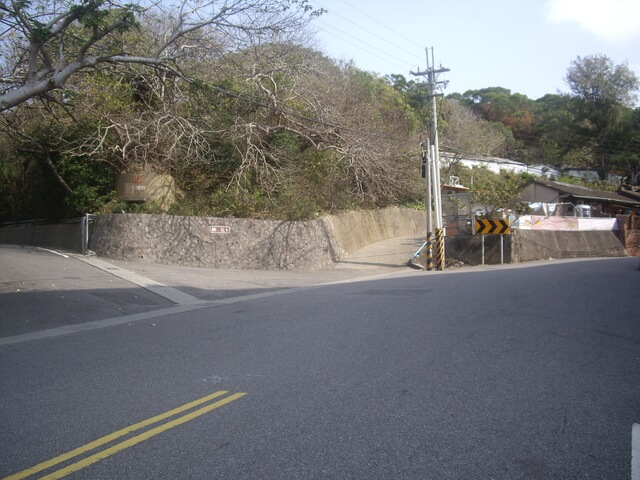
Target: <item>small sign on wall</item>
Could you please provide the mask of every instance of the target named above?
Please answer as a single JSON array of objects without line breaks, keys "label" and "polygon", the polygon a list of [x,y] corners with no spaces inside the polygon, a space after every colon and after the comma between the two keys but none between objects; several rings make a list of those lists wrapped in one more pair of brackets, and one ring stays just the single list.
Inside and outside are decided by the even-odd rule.
[{"label": "small sign on wall", "polygon": [[228,226],[210,226],[209,229],[211,234],[228,234],[231,232],[231,228]]}]

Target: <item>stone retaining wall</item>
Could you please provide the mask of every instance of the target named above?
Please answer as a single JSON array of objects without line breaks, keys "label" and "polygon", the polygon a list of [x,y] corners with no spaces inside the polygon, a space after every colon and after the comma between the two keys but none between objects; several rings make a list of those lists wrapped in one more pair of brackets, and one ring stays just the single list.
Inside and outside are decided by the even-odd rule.
[{"label": "stone retaining wall", "polygon": [[[92,226],[89,248],[101,256],[131,261],[204,267],[255,269],[311,270],[326,267],[367,245],[391,238],[408,236],[423,237],[425,230],[425,212],[398,208],[390,208],[385,210],[353,212],[324,217],[308,222],[271,221],[225,218],[182,217],[165,215],[119,214],[97,216]],[[591,232],[512,230],[513,234],[504,238],[504,263],[514,263],[540,259],[640,255],[640,216],[624,217],[618,232],[596,231]],[[69,230],[69,226],[44,227],[37,225],[0,228],[0,243],[34,245],[81,252],[79,223]],[[447,237],[447,254],[472,265],[481,263],[480,236]],[[500,236],[486,236],[485,241],[485,264],[500,263]],[[211,233],[211,227],[224,227],[228,233]]]},{"label": "stone retaining wall", "polygon": [[126,214],[110,214],[96,217],[89,248],[101,256],[131,261],[201,267],[253,269],[309,270],[325,267],[366,245],[397,236],[419,235],[424,229],[424,214],[418,211],[396,208],[376,211],[354,212],[320,218],[309,222],[273,221],[227,218],[195,217],[182,217],[166,215]]},{"label": "stone retaining wall", "polygon": [[622,228],[625,240],[625,245],[628,255],[633,256],[640,256],[640,215],[631,215],[622,219]]},{"label": "stone retaining wall", "polygon": [[391,238],[415,235],[424,237],[426,229],[426,214],[422,211],[399,208],[388,208],[381,210],[347,212],[342,214],[329,216],[323,218],[340,248],[346,254],[352,253],[368,245]]},{"label": "stone retaining wall", "polygon": [[512,262],[516,263],[549,258],[558,259],[593,257],[621,257],[627,255],[619,233],[615,231],[544,231],[516,230],[512,238]]},{"label": "stone retaining wall", "polygon": [[[517,263],[538,260],[595,257],[620,257],[638,255],[640,248],[631,248],[639,239],[636,235],[640,230],[626,229],[621,227],[614,230],[595,230],[587,231],[511,229],[511,235],[505,235],[503,239],[503,253],[504,263]],[[447,254],[471,265],[479,265],[482,261],[481,245],[482,239],[480,235],[447,238],[446,246]],[[500,235],[486,235],[484,240],[485,264],[500,264]]]},{"label": "stone retaining wall", "polygon": [[[631,255],[625,248],[618,231],[572,231],[528,230],[512,229],[510,235],[505,235],[503,239],[503,251],[504,263],[518,263],[539,260],[597,257],[618,257]],[[481,245],[481,236],[463,236],[448,238],[446,244],[447,254],[471,265],[477,265],[482,262]],[[485,264],[500,264],[500,235],[486,235],[485,240]]]}]

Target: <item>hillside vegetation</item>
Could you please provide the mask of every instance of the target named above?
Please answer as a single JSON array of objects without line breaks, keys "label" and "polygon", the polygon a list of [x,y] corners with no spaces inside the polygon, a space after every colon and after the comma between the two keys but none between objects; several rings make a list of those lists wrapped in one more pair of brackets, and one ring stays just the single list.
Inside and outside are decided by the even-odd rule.
[{"label": "hillside vegetation", "polygon": [[[94,6],[68,25],[70,39],[93,39],[102,27],[106,33],[84,50],[81,42],[58,44],[51,28],[37,40],[16,34],[0,48],[2,76],[16,81],[3,83],[1,100],[30,85],[15,72],[28,71],[37,57],[43,66],[63,48],[72,48],[76,59],[95,50],[112,52],[106,61],[82,67],[58,86],[13,104],[5,103],[0,118],[0,221],[36,218],[60,218],[111,211],[159,211],[156,204],[127,204],[115,198],[114,183],[115,174],[148,172],[172,175],[177,181],[180,195],[168,212],[177,214],[290,219],[306,219],[339,210],[421,204],[424,189],[420,173],[420,142],[427,138],[429,129],[426,87],[399,74],[382,77],[330,58],[310,46],[312,39],[303,28],[322,12],[311,12],[305,2],[258,2],[266,5],[297,8],[295,17],[289,9],[274,10],[266,20],[259,9],[232,30],[227,23],[208,23],[175,36],[174,44],[157,45],[180,25],[172,13],[128,11],[136,19],[106,32],[105,26],[119,11],[116,3],[84,1],[77,4]],[[471,155],[500,156],[532,163],[594,167],[603,175],[617,173],[636,183],[640,174],[640,109],[634,108],[639,79],[625,66],[615,65],[605,56],[578,58],[568,69],[567,80],[571,94],[550,94],[536,101],[499,86],[450,95],[440,100],[440,147],[460,157]],[[11,17],[7,6],[0,22],[16,28],[23,17]],[[256,17],[270,26],[255,29]],[[160,58],[169,49],[175,50],[173,55]],[[40,54],[29,58],[30,47]],[[122,52],[137,53],[127,59]]]}]

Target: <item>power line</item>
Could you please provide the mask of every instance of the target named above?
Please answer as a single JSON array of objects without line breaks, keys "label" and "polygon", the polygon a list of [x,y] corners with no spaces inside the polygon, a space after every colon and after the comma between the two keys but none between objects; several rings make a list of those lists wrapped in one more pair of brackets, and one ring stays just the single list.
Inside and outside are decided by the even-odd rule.
[{"label": "power line", "polygon": [[369,15],[365,12],[355,7],[345,0],[343,0],[343,4],[344,3],[361,14],[367,17],[383,27],[384,28],[398,36],[401,37],[417,46],[418,48],[422,48],[422,46],[416,43],[411,39],[405,36],[401,33],[397,32],[375,18]]},{"label": "power line", "polygon": [[[336,11],[327,9],[322,3],[317,0],[311,0],[320,7],[324,9],[354,26],[372,36],[379,39],[385,43],[406,54],[413,58],[423,60],[414,52],[408,50],[401,46],[394,43],[361,25],[355,22]],[[403,38],[415,44],[414,42],[403,35],[386,26],[380,21],[361,11],[347,2],[342,2],[350,7],[369,18],[373,21],[383,26],[395,35]],[[375,50],[380,51],[386,55],[393,57],[397,57],[397,54],[390,53],[381,51],[380,48],[373,45],[363,40],[358,39],[358,41]],[[346,33],[335,27],[330,26],[335,30],[352,37],[352,35]],[[353,45],[357,48],[370,53],[371,52],[362,48],[357,45]],[[321,23],[328,25],[325,21]],[[407,68],[404,66],[400,66],[400,68]],[[394,64],[399,66],[397,63]]]},{"label": "power line", "polygon": [[[407,50],[403,47],[396,44],[388,40],[388,38],[383,37],[361,25],[344,16],[337,12],[326,9],[321,3],[316,1],[317,4],[323,8],[324,8],[331,14],[332,13],[365,32],[406,53],[417,58],[420,58],[414,54],[416,53]],[[368,15],[354,7],[346,2],[343,2],[355,10],[363,14],[372,20],[379,24],[383,26],[396,35],[403,36],[387,27],[383,24],[374,18]]]},{"label": "power line", "polygon": [[[616,141],[607,141],[604,146],[589,145],[595,138],[575,132],[571,132],[567,136],[566,140],[551,139],[551,141],[562,148],[579,147],[588,147],[592,146],[600,152],[612,154],[617,154],[628,153],[630,148],[626,142]],[[532,133],[518,132],[518,139],[523,141],[532,142],[546,140]]]},{"label": "power line", "polygon": [[[327,31],[328,34],[337,38],[379,59],[403,69],[406,67],[395,62],[395,57],[391,54],[379,49],[375,51],[364,48],[334,33]],[[318,20],[317,22],[322,24],[326,27],[332,30],[339,32],[343,35],[351,38],[363,44],[368,47],[375,48],[375,47],[356,37],[322,21]],[[394,58],[394,60],[385,59],[378,54],[383,54],[389,57]]]}]

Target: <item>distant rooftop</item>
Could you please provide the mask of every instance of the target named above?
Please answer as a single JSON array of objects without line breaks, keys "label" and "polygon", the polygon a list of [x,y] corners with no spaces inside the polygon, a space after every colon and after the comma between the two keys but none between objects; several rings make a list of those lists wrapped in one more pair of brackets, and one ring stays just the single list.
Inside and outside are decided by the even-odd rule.
[{"label": "distant rooftop", "polygon": [[540,179],[535,179],[529,183],[536,183],[556,190],[563,194],[586,200],[601,200],[635,206],[640,205],[640,201],[635,201],[629,197],[616,192],[592,189],[585,186],[570,184],[562,182]]}]

